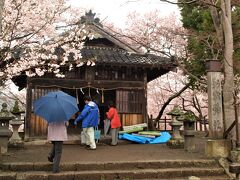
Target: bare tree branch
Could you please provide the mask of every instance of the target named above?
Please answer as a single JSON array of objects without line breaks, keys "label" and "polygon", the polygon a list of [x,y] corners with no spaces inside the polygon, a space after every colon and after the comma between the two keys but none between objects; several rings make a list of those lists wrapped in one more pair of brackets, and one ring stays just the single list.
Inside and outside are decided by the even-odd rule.
[{"label": "bare tree branch", "polygon": [[25,105],[25,103],[17,96],[13,93],[12,92],[8,92],[12,95],[10,96],[4,92],[2,91],[0,91],[1,94],[5,96],[9,99],[16,100],[20,102],[24,107]]},{"label": "bare tree branch", "polygon": [[188,89],[188,88],[190,85],[190,83],[187,83],[182,89],[170,97],[168,99],[163,105],[156,119],[157,123],[161,118],[165,109],[173,99],[177,97],[187,89]]}]

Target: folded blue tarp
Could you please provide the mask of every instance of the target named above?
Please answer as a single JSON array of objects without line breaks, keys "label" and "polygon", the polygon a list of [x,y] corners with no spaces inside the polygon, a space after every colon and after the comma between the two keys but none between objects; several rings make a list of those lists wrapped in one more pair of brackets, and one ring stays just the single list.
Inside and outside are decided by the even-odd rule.
[{"label": "folded blue tarp", "polygon": [[171,136],[168,132],[161,132],[161,136],[154,138],[149,138],[135,135],[127,134],[128,133],[121,134],[119,135],[119,139],[127,140],[135,142],[142,144],[158,144],[165,143],[170,140]]}]

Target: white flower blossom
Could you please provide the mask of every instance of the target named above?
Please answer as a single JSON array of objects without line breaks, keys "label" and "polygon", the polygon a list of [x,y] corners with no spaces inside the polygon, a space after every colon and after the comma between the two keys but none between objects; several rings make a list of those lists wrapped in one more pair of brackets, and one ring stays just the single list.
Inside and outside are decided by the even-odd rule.
[{"label": "white flower blossom", "polygon": [[60,71],[61,70],[57,69],[53,71],[55,74],[59,73]]},{"label": "white flower blossom", "polygon": [[73,65],[71,63],[69,66],[69,71],[71,71],[73,69]]},{"label": "white flower blossom", "polygon": [[[26,1],[18,0],[14,1],[10,0],[6,0],[3,15],[2,28],[2,32],[5,36],[0,38],[0,48],[11,46],[9,48],[21,47],[22,50],[20,59],[12,63],[7,64],[4,68],[4,73],[2,69],[0,69],[0,76],[9,79],[25,71],[28,77],[37,76],[35,75],[42,76],[46,72],[55,72],[57,77],[64,77],[66,76],[60,73],[60,66],[64,66],[68,60],[69,53],[73,53],[74,60],[82,59],[81,50],[84,44],[82,41],[88,37],[89,32],[85,29],[85,25],[76,26],[69,31],[71,33],[60,35],[58,30],[56,30],[56,26],[59,22],[67,24],[67,22],[71,22],[70,18],[65,18],[64,13],[72,12],[71,8],[67,8],[66,2],[63,0],[24,0]],[[57,47],[62,46],[65,52],[62,59],[58,59],[58,55],[54,54]],[[2,60],[5,61],[11,59],[13,55],[10,53],[6,53],[6,57]],[[21,39],[17,38],[26,35],[30,32],[34,34]],[[13,28],[13,33],[6,32],[9,28]],[[82,61],[81,63],[77,64],[78,67],[83,65]],[[72,70],[72,65],[70,65],[68,69]],[[21,9],[20,15],[18,9]],[[58,60],[62,60],[59,64]],[[28,70],[32,68],[32,72]]]},{"label": "white flower blossom", "polygon": [[66,76],[62,74],[56,74],[55,76],[60,78],[64,78]]},{"label": "white flower blossom", "polygon": [[87,61],[87,66],[90,66],[91,65],[91,61]]},{"label": "white flower blossom", "polygon": [[84,65],[83,61],[82,63],[81,61],[80,63],[75,66],[78,67],[79,67]]},{"label": "white flower blossom", "polygon": [[45,72],[46,71],[39,68],[36,68],[35,70],[37,75],[39,76],[43,76]]}]

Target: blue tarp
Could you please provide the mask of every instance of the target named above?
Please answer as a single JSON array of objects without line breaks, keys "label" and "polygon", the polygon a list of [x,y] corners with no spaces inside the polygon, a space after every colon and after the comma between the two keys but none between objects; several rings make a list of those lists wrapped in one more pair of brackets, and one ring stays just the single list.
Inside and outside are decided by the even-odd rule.
[{"label": "blue tarp", "polygon": [[170,140],[171,136],[168,132],[161,132],[161,136],[159,136],[155,138],[149,138],[135,135],[127,134],[128,133],[121,134],[119,135],[119,139],[132,141],[135,142],[142,144],[158,144],[165,143]]}]

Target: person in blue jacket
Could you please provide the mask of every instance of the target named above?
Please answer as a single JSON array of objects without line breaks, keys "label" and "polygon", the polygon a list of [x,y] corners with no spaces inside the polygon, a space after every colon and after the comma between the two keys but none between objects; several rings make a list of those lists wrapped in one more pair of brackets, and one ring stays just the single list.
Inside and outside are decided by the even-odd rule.
[{"label": "person in blue jacket", "polygon": [[96,149],[96,145],[94,137],[94,127],[98,126],[99,116],[99,109],[97,105],[97,104],[92,101],[90,96],[84,96],[84,98],[83,98],[86,105],[85,105],[83,110],[79,115],[74,122],[74,123],[76,126],[78,121],[82,121],[83,135],[84,133],[85,137],[87,149],[91,150],[95,150]]}]

